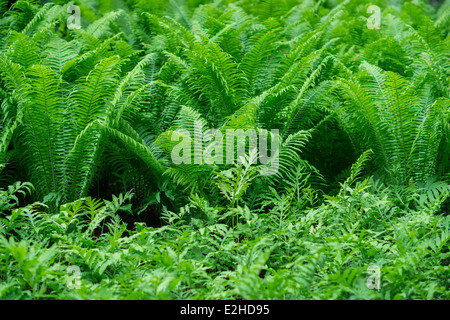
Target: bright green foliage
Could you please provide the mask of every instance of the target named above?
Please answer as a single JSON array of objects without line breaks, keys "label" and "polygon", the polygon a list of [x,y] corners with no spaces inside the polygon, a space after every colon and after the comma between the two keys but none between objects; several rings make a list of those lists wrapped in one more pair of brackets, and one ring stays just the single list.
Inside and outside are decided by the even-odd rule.
[{"label": "bright green foliage", "polygon": [[[275,193],[265,204],[271,210],[259,212],[244,206],[213,207],[204,199],[193,194],[188,205],[176,212],[165,211],[163,217],[167,224],[159,228],[152,228],[139,224],[133,232],[121,221],[120,212],[129,210],[130,195],[116,197],[110,202],[84,198],[62,206],[58,214],[42,213],[38,204],[14,210],[2,220],[0,236],[0,276],[2,280],[0,295],[2,299],[244,299],[449,299],[448,266],[450,239],[448,214],[439,213],[439,208],[450,194],[448,186],[437,193],[438,197],[422,198],[412,201],[417,209],[406,209],[395,203],[395,195],[385,186],[367,179],[352,186],[347,181],[337,196],[328,196],[324,204],[300,211],[300,206],[310,203],[306,188],[292,189],[281,195]],[[366,285],[370,275],[366,271],[372,264],[380,267],[381,281],[380,290],[370,290]],[[73,279],[68,266],[78,266],[81,270],[79,287],[75,288],[69,286]],[[218,175],[220,183],[227,183],[229,177]],[[356,166],[352,176],[356,177],[358,170]],[[234,220],[234,228],[228,221]]]},{"label": "bright green foliage", "polygon": [[[325,1],[305,0],[216,0],[115,0],[33,1],[0,1],[0,189],[0,268],[0,298],[16,299],[448,299],[450,156],[450,0],[433,7],[424,0]],[[205,134],[211,129],[224,136],[228,129],[267,133],[277,144],[268,149],[279,154],[278,168],[268,176],[269,165],[255,161],[262,150],[252,150],[232,163],[211,160],[225,157],[227,142]],[[367,269],[374,265],[381,269],[381,289],[372,291],[367,285]],[[172,155],[181,140],[193,148],[185,163],[174,162]],[[81,9],[80,29],[67,27],[69,5]],[[380,7],[380,28],[370,28],[369,4]],[[72,265],[81,267],[81,284],[77,290],[70,287]],[[202,146],[196,136],[198,123],[202,125]]]}]

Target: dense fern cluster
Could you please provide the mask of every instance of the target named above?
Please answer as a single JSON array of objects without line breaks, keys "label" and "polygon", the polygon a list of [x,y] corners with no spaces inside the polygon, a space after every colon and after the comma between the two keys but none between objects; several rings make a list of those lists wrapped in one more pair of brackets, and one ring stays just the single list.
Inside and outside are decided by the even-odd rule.
[{"label": "dense fern cluster", "polygon": [[[448,298],[448,225],[450,166],[450,1],[434,6],[423,0],[396,1],[232,0],[114,0],[36,1],[0,1],[0,185],[8,188],[1,197],[0,250],[6,253],[0,262],[0,278],[7,281],[0,294],[18,298],[20,285],[29,289],[22,297],[88,297],[92,297],[179,298]],[[258,154],[250,152],[244,163],[175,163],[170,155],[181,131],[194,136],[198,122],[204,130],[250,129],[260,132],[279,131],[279,171],[265,176],[265,164],[251,165]],[[83,264],[90,272],[80,291],[69,293],[57,284],[64,279],[64,264]],[[365,290],[357,279],[370,264],[380,264],[387,275],[383,290],[377,293]],[[416,287],[401,277],[403,265],[415,280],[422,269],[431,274]],[[380,7],[380,27],[370,27],[369,5]],[[80,28],[69,27],[75,5],[80,11]],[[142,288],[146,280],[154,284],[154,290],[137,295],[131,288]],[[7,265],[13,265],[24,278],[17,284]],[[34,271],[52,262],[55,269]],[[205,141],[202,151],[213,148],[213,142]],[[59,280],[48,280],[49,275],[60,274]],[[269,272],[266,277],[259,276],[262,269]],[[151,272],[142,280],[138,273]],[[136,222],[126,227],[122,220]],[[14,181],[30,181],[22,186]]]}]

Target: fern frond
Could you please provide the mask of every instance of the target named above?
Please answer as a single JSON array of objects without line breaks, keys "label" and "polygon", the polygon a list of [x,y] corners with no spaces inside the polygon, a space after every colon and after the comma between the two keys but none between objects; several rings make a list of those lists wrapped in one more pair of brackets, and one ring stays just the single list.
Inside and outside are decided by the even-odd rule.
[{"label": "fern frond", "polygon": [[[390,162],[386,148],[387,141],[391,141],[390,134],[385,129],[382,123],[375,104],[372,102],[370,97],[364,89],[357,83],[355,79],[350,80],[342,79],[338,81],[339,87],[343,89],[345,96],[352,100],[354,102],[348,106],[351,118],[357,121],[364,120],[358,123],[358,128],[368,128],[362,132],[366,135],[362,137],[372,146],[379,163],[382,167],[388,166]],[[350,120],[346,119],[345,122]]]},{"label": "fern frond", "polygon": [[29,69],[27,73],[30,80],[30,86],[28,94],[28,102],[24,108],[24,122],[28,140],[26,144],[28,147],[27,153],[28,161],[32,161],[31,166],[34,168],[33,173],[33,182],[38,189],[45,194],[58,191],[58,181],[62,177],[61,156],[60,150],[63,146],[58,141],[59,131],[64,111],[59,88],[59,78],[54,71],[47,67],[36,65]]},{"label": "fern frond", "polygon": [[42,21],[48,12],[54,5],[53,3],[45,3],[39,10],[25,27],[22,31],[22,33],[29,35],[31,30],[35,29],[35,26],[41,21]]},{"label": "fern frond", "polygon": [[10,9],[7,13],[13,17],[11,25],[11,28],[16,31],[22,31],[26,26],[34,17],[39,10],[39,5],[37,1],[31,0],[19,0],[14,3],[10,8]]},{"label": "fern frond", "polygon": [[155,156],[151,148],[150,148],[141,142],[128,136],[117,130],[112,128],[106,127],[105,129],[111,137],[111,138],[120,140],[128,149],[139,157],[145,162],[156,177],[160,176],[164,173],[165,169],[164,168]]},{"label": "fern frond", "polygon": [[42,30],[48,30],[50,26],[53,26],[57,23],[64,18],[66,11],[67,6],[71,5],[72,2],[64,6],[56,5],[51,2],[48,2],[43,5],[31,20],[21,32],[29,36],[38,34]]},{"label": "fern frond", "polygon": [[99,156],[99,141],[101,138],[103,126],[99,120],[94,120],[83,128],[79,134],[75,137],[73,146],[69,152],[68,151],[64,163],[64,174],[63,185],[60,187],[65,201],[73,201],[84,196],[91,185],[94,169],[98,162],[96,161]]},{"label": "fern frond", "polygon": [[13,31],[9,38],[10,44],[8,47],[7,55],[9,59],[15,63],[22,65],[25,68],[31,67],[31,66],[40,62],[41,56],[41,49],[36,45],[34,41],[24,34],[15,32]]},{"label": "fern frond", "polygon": [[63,66],[69,61],[76,59],[77,55],[77,52],[70,43],[54,35],[48,43],[44,51],[44,57],[42,63],[43,65],[47,65],[55,71],[61,74],[63,69]]},{"label": "fern frond", "polygon": [[303,85],[294,101],[289,105],[286,111],[287,115],[288,122],[285,128],[284,137],[290,131],[293,121],[298,117],[297,113],[299,112],[300,102],[303,98],[305,93],[309,87],[314,86],[314,83],[320,75],[322,71],[330,60],[332,60],[332,57],[326,57],[321,63],[311,74],[306,80]]},{"label": "fern frond", "polygon": [[2,76],[2,81],[4,81],[7,89],[10,90],[13,95],[24,95],[26,89],[24,69],[22,66],[17,63],[12,62],[4,53],[0,53],[0,69]]},{"label": "fern frond", "polygon": [[364,168],[365,163],[370,160],[370,158],[372,154],[373,153],[371,149],[370,149],[361,154],[360,156],[354,164],[352,165],[350,175],[346,180],[344,184],[348,186],[351,186],[356,180],[360,175]]},{"label": "fern frond", "polygon": [[171,178],[177,185],[183,186],[186,191],[192,194],[198,192],[202,190],[207,190],[211,184],[211,178],[213,173],[213,169],[209,165],[187,164],[182,163],[167,169],[164,174]]},{"label": "fern frond", "polygon": [[12,124],[12,125],[6,128],[3,128],[0,137],[0,172],[1,172],[5,164],[6,156],[7,151],[13,135],[17,128],[20,124],[21,122],[22,116],[19,116]]},{"label": "fern frond", "polygon": [[229,129],[240,129],[245,130],[252,129],[256,129],[256,120],[258,108],[266,96],[264,94],[253,99],[248,103],[239,109],[231,116],[229,118],[220,129],[222,131]]},{"label": "fern frond", "polygon": [[259,35],[251,49],[246,54],[243,58],[239,66],[239,67],[245,74],[249,86],[248,93],[252,93],[254,89],[254,83],[256,76],[258,72],[262,67],[266,61],[272,54],[276,47],[276,34],[272,30],[261,35]]},{"label": "fern frond", "polygon": [[195,129],[196,123],[200,125],[203,131],[208,130],[208,125],[206,121],[199,112],[196,111],[191,108],[185,106],[181,106],[181,108],[176,118],[173,123],[173,129],[180,129],[187,130],[193,138],[196,131],[196,127]]},{"label": "fern frond", "polygon": [[[114,98],[111,102],[111,111],[108,113],[115,113],[116,123],[123,113],[124,109],[131,104],[133,100],[137,97],[142,90],[146,89],[154,83],[143,85],[144,80],[143,77],[143,70],[151,61],[151,60],[155,58],[155,54],[149,54],[142,59],[121,81],[116,90],[114,94]],[[123,98],[124,93],[127,100],[120,108],[119,103]],[[131,95],[131,100],[129,99]],[[128,94],[125,92],[128,91]]]},{"label": "fern frond", "polygon": [[311,133],[307,131],[298,131],[297,133],[289,135],[281,144],[279,151],[279,167],[278,172],[274,176],[275,179],[281,179],[283,176],[285,174],[297,166],[301,162],[307,163],[305,162],[307,161],[301,160],[300,155],[301,152],[306,143],[311,136]]},{"label": "fern frond", "polygon": [[188,53],[188,59],[193,68],[193,74],[189,77],[188,82],[190,89],[200,95],[200,97],[205,96],[207,97],[212,108],[208,116],[213,123],[217,123],[217,119],[221,116],[228,116],[234,112],[238,103],[242,100],[243,94],[243,88],[245,88],[244,79],[236,64],[229,55],[222,51],[218,45],[210,42],[207,48],[202,47]]},{"label": "fern frond", "polygon": [[[441,167],[445,168],[446,164],[438,162],[439,156],[439,150],[441,143],[448,143],[445,128],[446,114],[448,114],[450,106],[450,100],[442,98],[437,100],[431,105],[426,108],[425,114],[421,118],[421,122],[415,139],[414,140],[409,157],[411,165],[411,175],[415,176],[417,181],[425,181],[429,179],[437,173]],[[448,150],[446,155],[442,153],[442,160],[447,156],[448,158]]]},{"label": "fern frond", "polygon": [[109,39],[103,42],[96,48],[88,51],[83,54],[78,56],[73,59],[66,61],[61,70],[64,78],[69,80],[73,80],[80,77],[86,76],[98,62],[108,56],[107,52],[110,48],[111,44],[119,38],[121,34],[117,34]]}]

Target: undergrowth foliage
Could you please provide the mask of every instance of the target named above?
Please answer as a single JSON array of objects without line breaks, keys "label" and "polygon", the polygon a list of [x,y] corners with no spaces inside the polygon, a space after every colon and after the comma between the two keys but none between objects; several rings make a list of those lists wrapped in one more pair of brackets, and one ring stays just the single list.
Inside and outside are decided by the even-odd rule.
[{"label": "undergrowth foliage", "polygon": [[[450,111],[450,1],[432,7],[425,1],[278,1],[272,0],[250,1],[118,0],[32,1],[0,1],[0,299],[449,299],[450,214]],[[225,135],[227,130],[279,131],[278,147],[279,166],[274,175],[264,175],[268,165],[256,162],[258,150],[252,150],[233,163],[173,163],[171,154],[183,132],[195,137],[196,124],[202,123],[202,135],[212,128]],[[380,28],[369,28],[369,4],[381,8]],[[67,27],[72,5],[80,8],[80,28]],[[380,286],[374,289],[369,283],[373,266],[379,269]],[[205,139],[200,152],[217,148],[217,142]],[[226,149],[225,140],[218,147]]]}]

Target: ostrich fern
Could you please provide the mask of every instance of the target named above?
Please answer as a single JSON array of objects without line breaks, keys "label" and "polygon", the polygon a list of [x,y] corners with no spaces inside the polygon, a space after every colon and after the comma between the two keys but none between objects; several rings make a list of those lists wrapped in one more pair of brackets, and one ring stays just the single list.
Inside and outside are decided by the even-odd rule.
[{"label": "ostrich fern", "polygon": [[[292,2],[261,1],[259,8],[252,8],[247,0],[196,4],[188,1],[102,1],[84,0],[76,3],[83,7],[82,27],[79,31],[66,29],[67,6],[19,0],[4,13],[10,25],[0,45],[0,80],[1,112],[0,160],[20,164],[21,171],[36,187],[36,198],[42,198],[51,193],[59,193],[64,201],[71,201],[89,194],[93,181],[102,175],[127,176],[129,183],[151,191],[172,181],[192,191],[207,192],[213,184],[213,172],[229,169],[225,166],[173,164],[169,156],[174,145],[169,136],[181,128],[192,134],[194,121],[201,121],[204,129],[252,129],[259,131],[276,129],[280,131],[280,173],[267,180],[280,188],[291,171],[301,169],[321,183],[324,177],[316,168],[322,160],[332,166],[334,159],[325,158],[334,147],[331,142],[320,141],[327,149],[312,155],[307,147],[328,134],[327,122],[337,122],[338,135],[347,135],[353,143],[340,146],[347,168],[358,158],[350,157],[373,149],[373,164],[379,173],[394,183],[403,184],[448,175],[449,133],[449,78],[448,27],[448,2],[435,12],[434,17],[414,18],[409,12],[429,12],[422,4],[393,2],[392,7],[383,12],[381,30],[364,28],[367,5],[364,1],[343,1],[333,8],[314,1]],[[381,7],[386,1],[380,0],[375,3]]]},{"label": "ostrich fern", "polygon": [[[37,43],[29,26],[35,23],[33,19],[21,33],[13,31],[8,39],[8,51],[1,55],[1,70],[6,91],[14,98],[10,107],[15,114],[16,119],[4,134],[2,149],[4,155],[12,133],[16,136],[14,143],[21,157],[17,160],[30,175],[30,179],[36,187],[36,197],[41,198],[50,193],[60,194],[63,201],[74,200],[88,193],[104,144],[110,139],[118,139],[133,150],[155,169],[154,174],[161,174],[159,163],[147,146],[142,144],[138,136],[131,137],[117,129],[122,123],[116,120],[127,109],[127,98],[144,85],[142,76],[136,80],[136,74],[142,74],[142,67],[149,59],[145,59],[126,75],[121,75],[124,57],[107,51],[115,41],[116,37],[97,48],[78,53],[79,49],[83,50],[83,38],[76,38],[69,42],[53,36],[47,44]],[[102,36],[105,23],[117,16],[121,12],[107,17],[83,31],[93,40],[96,36]],[[139,82],[132,87],[132,80]]]},{"label": "ostrich fern", "polygon": [[445,98],[429,101],[422,96],[427,94],[426,90],[420,90],[397,73],[387,72],[367,63],[362,63],[360,72],[349,79],[342,79],[338,81],[338,85],[350,102],[344,111],[348,114],[341,119],[344,126],[352,126],[351,131],[364,137],[363,145],[369,146],[374,150],[378,165],[390,178],[393,183],[405,184],[411,179],[418,181],[425,181],[437,173],[440,140],[445,136],[447,127],[446,122],[450,104],[450,100]]}]

